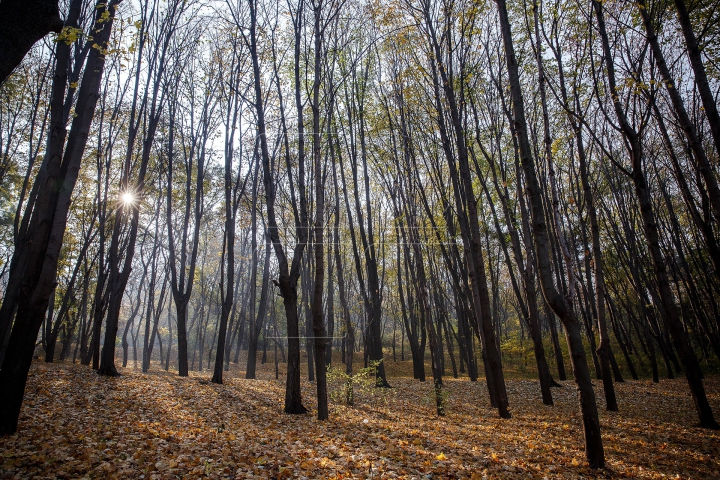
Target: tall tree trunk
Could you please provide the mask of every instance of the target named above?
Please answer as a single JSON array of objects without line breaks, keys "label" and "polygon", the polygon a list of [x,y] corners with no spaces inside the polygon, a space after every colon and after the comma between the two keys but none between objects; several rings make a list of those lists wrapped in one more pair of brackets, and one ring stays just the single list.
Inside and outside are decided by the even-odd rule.
[{"label": "tall tree trunk", "polygon": [[[596,312],[601,344],[597,351],[601,361],[596,361],[595,354],[592,350],[594,343],[594,334],[591,327],[586,329],[590,341],[594,364],[599,367],[600,377],[603,379],[607,410],[614,411],[618,409],[613,382],[610,371],[609,356],[609,341],[606,324],[604,304],[605,293],[602,259],[600,253],[599,232],[596,212],[592,192],[589,185],[584,147],[581,134],[581,127],[571,118],[571,124],[575,133],[586,207],[590,219],[593,245],[593,257],[595,265],[596,298],[589,301],[596,301],[597,307],[592,311]],[[542,57],[542,40],[540,35],[539,4],[535,2],[533,7],[536,60],[538,68],[538,79],[543,121],[544,154],[546,159],[549,172],[554,217],[558,240],[566,262],[568,270],[569,281],[573,282],[574,275],[571,265],[573,261],[565,244],[564,235],[561,229],[558,206],[559,203],[555,177],[550,126],[546,95],[546,79]],[[562,97],[564,104],[568,103],[561,55],[557,56]],[[588,289],[592,291],[588,272]]]},{"label": "tall tree trunk", "polygon": [[[257,119],[257,125],[263,171],[263,184],[265,189],[268,232],[277,258],[279,277],[276,283],[282,296],[286,315],[288,343],[288,360],[284,412],[290,414],[302,414],[308,411],[302,404],[300,382],[300,351],[297,302],[298,304],[297,288],[301,261],[308,235],[308,219],[305,186],[305,159],[302,105],[300,98],[301,85],[300,80],[300,39],[304,6],[303,0],[291,15],[295,34],[295,79],[296,105],[298,109],[298,134],[297,183],[300,208],[298,212],[293,175],[289,175],[292,202],[298,240],[293,253],[292,266],[288,265],[288,260],[281,242],[275,212],[275,187],[266,132],[264,101],[262,91],[263,78],[260,69],[256,35],[257,23],[257,0],[248,0],[250,21],[249,32],[249,48],[253,71],[254,100]],[[284,107],[280,97],[282,129],[286,152],[286,165],[289,173],[292,173],[287,131],[285,126]],[[275,70],[275,78],[280,94],[279,81]]]},{"label": "tall tree trunk", "polygon": [[[513,268],[507,246],[507,242],[504,235],[498,235],[513,289],[518,302],[521,315],[528,327],[533,344],[533,348],[537,367],[542,399],[545,405],[553,405],[551,389],[552,379],[545,356],[541,333],[534,280],[530,269],[532,258],[528,259],[527,266],[525,263],[517,229],[515,228],[507,201],[508,193],[506,186],[501,189],[498,180],[493,160],[481,146],[485,158],[491,166],[494,186],[499,197],[503,208],[506,224],[510,234],[512,247],[516,263],[520,272],[525,292],[525,299],[521,293]],[[485,179],[482,175],[477,159],[473,156],[478,176],[490,208],[497,233],[502,231],[494,203]],[[473,104],[475,121],[478,125],[478,114]],[[477,135],[479,139],[479,127],[476,127]]]},{"label": "tall tree trunk", "polygon": [[[14,433],[17,427],[19,415],[37,336],[51,292],[54,287],[60,253],[73,191],[78,175],[98,97],[105,59],[101,52],[106,48],[114,21],[115,9],[121,0],[113,0],[107,4],[97,5],[93,27],[95,33],[93,42],[101,47],[89,51],[67,144],[65,145],[64,122],[55,123],[54,139],[57,143],[54,148],[49,148],[36,182],[43,182],[35,191],[39,193],[33,209],[25,215],[31,215],[28,228],[22,235],[23,242],[15,247],[19,251],[18,260],[23,264],[22,280],[23,288],[19,296],[11,298],[6,297],[3,302],[17,302],[17,312],[0,371],[0,384],[4,392],[0,400],[0,435]],[[62,98],[65,93],[64,79],[60,79],[60,85],[54,85],[53,107],[63,109]],[[101,16],[107,12],[108,16],[106,20]],[[65,66],[59,63],[60,70]]]},{"label": "tall tree trunk", "polygon": [[[58,190],[64,180],[55,178],[62,174],[60,170],[67,136],[66,126],[68,121],[69,110],[65,96],[71,80],[71,47],[69,42],[57,42],[55,49],[56,64],[51,91],[49,136],[43,161],[30,191],[21,223],[16,219],[14,227],[14,239],[15,247],[10,263],[10,267],[0,312],[0,365],[4,360],[18,304],[22,297],[26,297],[26,292],[22,292],[23,275],[29,259],[28,251],[31,247],[29,238],[34,234],[38,218],[33,213],[41,201],[45,202],[43,215],[47,216],[53,213],[47,205],[51,205],[54,211],[56,192],[50,196],[42,188],[50,185],[55,186],[55,182],[59,182],[54,190]],[[66,23],[69,28],[77,28],[83,2],[76,0],[70,3]],[[52,215],[41,224],[43,235],[48,235],[44,230],[51,228]],[[2,7],[15,6],[21,2],[3,2]],[[76,87],[69,86],[69,90],[73,93]],[[20,203],[16,214],[20,217]],[[93,109],[97,99],[92,99]],[[43,312],[42,319],[46,318]]]},{"label": "tall tree trunk", "polygon": [[323,22],[323,0],[313,0],[314,26],[314,75],[311,100],[312,112],[313,137],[312,148],[315,190],[315,222],[313,226],[314,239],[313,250],[315,258],[315,267],[314,290],[312,300],[312,328],[314,336],[314,345],[316,372],[316,388],[318,405],[317,420],[328,420],[328,405],[326,372],[327,368],[325,362],[327,337],[323,317],[323,293],[325,270],[324,253],[325,189],[323,166],[321,153],[320,96],[320,86],[322,78],[322,60],[325,52],[324,48],[323,35],[327,19]]},{"label": "tall tree trunk", "polygon": [[[340,248],[340,236],[339,232],[340,218],[340,197],[337,173],[337,164],[335,156],[335,149],[331,144],[331,160],[332,164],[335,206],[335,218],[333,230],[333,237],[336,273],[338,282],[338,294],[341,306],[345,332],[345,338],[343,338],[345,371],[346,375],[345,396],[346,403],[349,405],[354,405],[354,393],[352,376],[353,374],[353,363],[355,339],[355,331],[352,323],[346,295],[345,280],[341,253]],[[334,135],[330,135],[331,140]]]},{"label": "tall tree trunk", "polygon": [[[325,363],[326,367],[330,366],[332,362],[332,350],[335,333],[335,312],[334,299],[335,293],[334,286],[333,263],[333,249],[338,247],[329,237],[327,253],[328,265],[327,272],[327,300],[328,304],[327,311],[327,331],[326,333],[327,337]],[[331,130],[329,126],[327,130]],[[338,215],[337,211],[334,215]],[[332,210],[332,204],[330,208]]]},{"label": "tall tree trunk", "polygon": [[[137,66],[128,132],[128,139],[122,174],[119,186],[121,192],[131,195],[134,199],[116,211],[109,251],[107,292],[108,300],[105,337],[98,373],[102,375],[118,376],[115,366],[115,346],[121,305],[127,283],[131,272],[139,226],[140,206],[150,159],[158,126],[163,112],[165,89],[161,87],[165,80],[164,75],[170,40],[174,32],[177,20],[176,16],[186,8],[186,4],[179,4],[169,12],[162,32],[164,36],[159,38],[148,66],[150,73],[147,77],[143,95],[140,99],[140,65]],[[146,30],[148,21],[142,21],[138,54],[138,58],[143,58],[142,50],[148,41]],[[134,165],[135,145],[142,125],[143,134],[139,165]],[[133,167],[137,167],[136,179],[132,179]],[[168,244],[173,246],[173,240],[169,237]],[[121,271],[121,257],[123,262]]]},{"label": "tall tree trunk", "polygon": [[528,136],[524,105],[519,76],[519,68],[514,50],[510,23],[505,0],[496,0],[499,12],[501,30],[505,49],[513,111],[514,130],[518,139],[521,161],[525,178],[527,195],[530,204],[536,259],[538,266],[538,274],[544,297],[550,307],[563,323],[570,353],[573,372],[578,389],[585,439],[585,451],[587,460],[592,469],[604,467],[604,453],[596,402],[580,332],[580,325],[572,309],[571,298],[562,296],[554,284],[549,257],[548,232],[534,159],[532,154]]},{"label": "tall tree trunk", "polygon": [[[432,70],[439,72],[443,90],[449,107],[457,153],[457,170],[454,159],[447,158],[456,198],[456,204],[462,230],[465,224],[463,240],[468,254],[468,270],[479,326],[479,334],[483,347],[488,385],[492,403],[497,407],[500,418],[511,418],[500,355],[492,322],[492,315],[486,275],[485,263],[482,251],[477,206],[473,188],[463,122],[461,118],[453,83],[443,62],[443,56],[427,6],[423,12],[433,54]],[[437,74],[434,74],[434,87],[437,93],[438,87]],[[439,106],[439,98],[435,98],[439,113],[442,117],[442,110]],[[465,197],[461,200],[459,195],[460,189]],[[463,212],[463,200],[467,213]],[[447,153],[448,147],[443,146]],[[449,138],[442,142],[447,143]]]}]

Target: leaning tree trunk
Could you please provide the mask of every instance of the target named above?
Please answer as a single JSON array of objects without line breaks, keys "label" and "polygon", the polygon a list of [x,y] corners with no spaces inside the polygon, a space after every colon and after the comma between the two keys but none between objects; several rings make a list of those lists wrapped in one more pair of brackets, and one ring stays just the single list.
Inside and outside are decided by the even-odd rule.
[{"label": "leaning tree trunk", "polygon": [[716,99],[712,92],[707,76],[702,58],[701,48],[693,31],[689,14],[685,0],[674,0],[678,14],[679,21],[686,43],[688,54],[695,79],[695,84],[700,95],[704,111],[707,117],[717,154],[720,155],[720,115],[718,111]]},{"label": "leaning tree trunk", "polygon": [[[570,115],[569,121],[575,135],[583,195],[590,224],[592,244],[593,268],[595,283],[594,298],[589,301],[594,302],[600,343],[596,350],[599,359],[600,375],[603,382],[607,411],[617,411],[618,407],[613,380],[611,376],[610,358],[611,354],[605,307],[605,283],[597,212],[589,178],[585,147],[583,142],[581,125]],[[542,59],[541,39],[539,31],[539,7],[536,1],[533,6],[534,13],[535,33],[537,41],[536,55],[539,72],[540,93],[543,113],[545,140],[545,152],[548,162],[552,161],[552,144],[550,135],[545,88],[546,81]],[[559,66],[559,74],[562,98],[566,108],[569,108],[567,92],[562,64],[562,56],[558,51],[557,59]],[[587,333],[593,343],[594,338],[592,330],[588,328]],[[593,287],[590,281],[588,271],[588,290],[593,293]],[[553,197],[557,195],[553,187]]]},{"label": "leaning tree trunk", "polygon": [[[55,54],[55,69],[51,93],[49,134],[44,159],[27,199],[21,223],[16,218],[14,235],[15,247],[11,260],[0,313],[0,364],[4,360],[16,310],[21,297],[27,297],[26,292],[21,292],[24,274],[29,257],[27,251],[31,246],[29,237],[35,232],[35,225],[30,223],[37,220],[33,213],[41,200],[52,202],[57,201],[47,196],[49,191],[42,188],[56,181],[61,164],[67,135],[66,126],[68,119],[69,106],[65,104],[66,90],[74,91],[73,86],[67,87],[71,82],[70,75],[71,47],[69,42],[62,41],[56,43]],[[82,4],[81,0],[75,0],[69,4],[66,26],[70,28],[76,28],[80,17]],[[12,4],[3,2],[0,9],[6,8]],[[50,228],[49,219],[42,228]],[[45,215],[53,213],[49,210]],[[21,216],[19,210],[16,215]]]},{"label": "leaning tree trunk", "polygon": [[505,0],[496,0],[498,8],[502,35],[505,48],[515,128],[515,134],[518,139],[521,163],[525,177],[527,194],[530,205],[536,259],[538,266],[538,274],[544,297],[550,307],[563,323],[570,353],[573,372],[578,389],[585,439],[585,449],[586,457],[591,468],[600,468],[604,466],[604,451],[600,431],[600,427],[595,396],[580,331],[580,324],[572,309],[570,298],[564,298],[556,288],[552,276],[548,232],[536,168],[529,141],[517,61],[514,50],[510,23]]},{"label": "leaning tree trunk", "polygon": [[[531,267],[532,261],[531,252],[527,252],[528,258],[526,265],[518,234],[508,203],[509,193],[506,186],[500,187],[492,157],[481,147],[486,159],[491,166],[493,184],[501,202],[515,260],[522,280],[525,293],[524,298],[515,275],[504,235],[499,236],[501,246],[510,277],[512,287],[518,301],[520,313],[528,328],[533,343],[533,347],[541,390],[542,401],[546,405],[553,405],[551,389],[553,382],[545,355],[540,326],[535,285]],[[495,206],[486,181],[482,176],[478,162],[475,160],[478,177],[486,194],[496,230],[500,232],[501,228]],[[473,104],[476,126],[479,123],[477,112]],[[479,140],[479,126],[476,127],[476,135]]]},{"label": "leaning tree trunk", "polygon": [[[457,152],[457,169],[454,160],[450,154],[449,137],[445,132],[443,146],[448,162],[463,238],[468,254],[468,270],[474,303],[478,320],[478,334],[482,343],[488,387],[492,405],[497,407],[500,418],[511,418],[500,354],[492,321],[490,299],[487,284],[485,262],[482,252],[482,242],[479,225],[477,207],[469,164],[468,153],[463,122],[452,80],[448,77],[453,71],[448,71],[442,60],[443,56],[430,13],[427,7],[423,12],[433,54],[432,67],[436,106],[439,116],[444,115],[439,96],[438,72],[449,109]],[[465,197],[460,195],[461,190]]]},{"label": "leaning tree trunk", "polygon": [[[0,398],[0,434],[10,434],[16,431],[29,370],[39,329],[42,323],[49,296],[54,287],[61,247],[73,190],[78,176],[100,89],[100,82],[104,68],[105,58],[102,54],[107,45],[114,21],[115,9],[121,0],[114,0],[97,5],[93,29],[96,33],[92,41],[100,47],[90,49],[75,108],[75,114],[64,150],[61,143],[52,156],[44,160],[41,174],[36,181],[44,183],[36,191],[38,195],[29,224],[23,244],[19,245],[20,257],[24,256],[23,289],[22,295],[13,300],[17,301],[17,312],[0,372],[0,385],[4,393]],[[65,92],[65,85],[54,85],[53,108],[63,108],[62,102]],[[64,130],[60,125],[60,131],[53,132],[64,141]],[[102,16],[106,13],[110,14],[107,20]]]}]

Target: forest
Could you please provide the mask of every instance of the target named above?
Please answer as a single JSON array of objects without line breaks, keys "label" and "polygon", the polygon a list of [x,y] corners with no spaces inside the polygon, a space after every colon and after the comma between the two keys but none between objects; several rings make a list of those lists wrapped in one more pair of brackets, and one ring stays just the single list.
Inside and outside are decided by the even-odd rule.
[{"label": "forest", "polygon": [[[56,471],[75,448],[52,450],[52,428],[78,428],[61,441],[114,450],[113,457],[94,458],[93,476],[173,475],[244,476],[417,477],[617,475],[710,477],[720,469],[717,414],[720,404],[720,113],[720,2],[709,0],[4,0],[0,1],[0,410],[0,474],[83,476],[90,468]],[[148,420],[134,436],[172,446],[205,442],[209,449],[237,454],[239,436],[264,445],[308,440],[313,429],[332,444],[327,451],[282,450],[290,463],[245,451],[224,467],[209,457],[131,457],[128,439],[106,442],[120,433],[102,424],[122,412]],[[340,466],[338,448],[361,437],[386,454]],[[675,462],[621,460],[632,449],[680,451]],[[515,449],[512,458],[488,451],[500,431]],[[464,437],[487,447],[482,462],[468,450],[453,454]],[[577,453],[554,471],[552,456],[561,448]],[[233,420],[212,420],[208,408],[226,412]],[[403,446],[422,448],[429,460],[402,451]],[[548,438],[542,454],[543,428],[566,436]],[[378,458],[394,458],[395,471],[380,466]],[[422,411],[425,423],[414,426],[413,408]]]}]

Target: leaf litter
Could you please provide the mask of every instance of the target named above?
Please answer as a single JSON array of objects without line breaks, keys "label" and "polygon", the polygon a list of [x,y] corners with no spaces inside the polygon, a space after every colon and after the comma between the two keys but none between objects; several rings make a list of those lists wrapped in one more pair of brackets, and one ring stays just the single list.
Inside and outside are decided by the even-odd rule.
[{"label": "leaf litter", "polygon": [[[684,380],[634,381],[616,384],[620,412],[605,412],[601,381],[595,381],[606,459],[606,469],[590,470],[584,459],[582,429],[573,382],[553,390],[555,406],[543,406],[536,380],[507,380],[507,387],[513,418],[503,421],[489,405],[485,382],[445,379],[447,416],[436,417],[431,382],[422,383],[408,378],[390,378],[393,389],[358,389],[353,407],[331,401],[330,421],[318,422],[313,415],[315,384],[303,382],[303,401],[312,413],[298,416],[283,415],[284,377],[276,381],[268,369],[255,380],[243,380],[237,368],[223,386],[207,382],[208,373],[192,372],[187,379],[163,372],[140,373],[128,368],[117,378],[100,377],[86,366],[34,363],[31,369],[17,434],[0,438],[0,478],[397,478],[716,478],[720,469],[720,433],[698,428],[691,398]],[[712,376],[704,382],[715,414],[720,416],[720,379]]]}]

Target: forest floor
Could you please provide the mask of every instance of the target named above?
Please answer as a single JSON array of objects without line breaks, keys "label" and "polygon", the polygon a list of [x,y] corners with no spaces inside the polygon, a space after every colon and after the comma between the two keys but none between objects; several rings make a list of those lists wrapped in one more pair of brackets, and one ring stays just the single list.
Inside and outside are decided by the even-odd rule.
[{"label": "forest floor", "polygon": [[[720,432],[699,429],[686,382],[682,379],[660,381],[630,381],[617,385],[620,412],[605,412],[601,381],[595,381],[607,466],[604,470],[590,470],[586,465],[575,389],[571,381],[553,390],[555,406],[543,406],[536,380],[507,380],[512,419],[502,421],[489,406],[485,382],[447,379],[446,417],[435,416],[430,380],[424,384],[405,377],[389,377],[393,389],[357,388],[354,408],[332,401],[329,421],[319,422],[312,413],[298,416],[283,415],[284,375],[275,381],[273,365],[259,365],[259,380],[244,380],[235,366],[224,385],[208,384],[211,372],[195,373],[186,379],[162,371],[144,374],[128,367],[119,378],[100,377],[86,366],[34,363],[30,373],[17,434],[0,438],[0,478],[468,478],[717,478],[720,473]],[[712,376],[705,384],[716,417],[720,417],[720,378]],[[314,383],[303,382],[304,406],[315,409]],[[340,393],[340,380],[333,381],[333,392]]]}]

